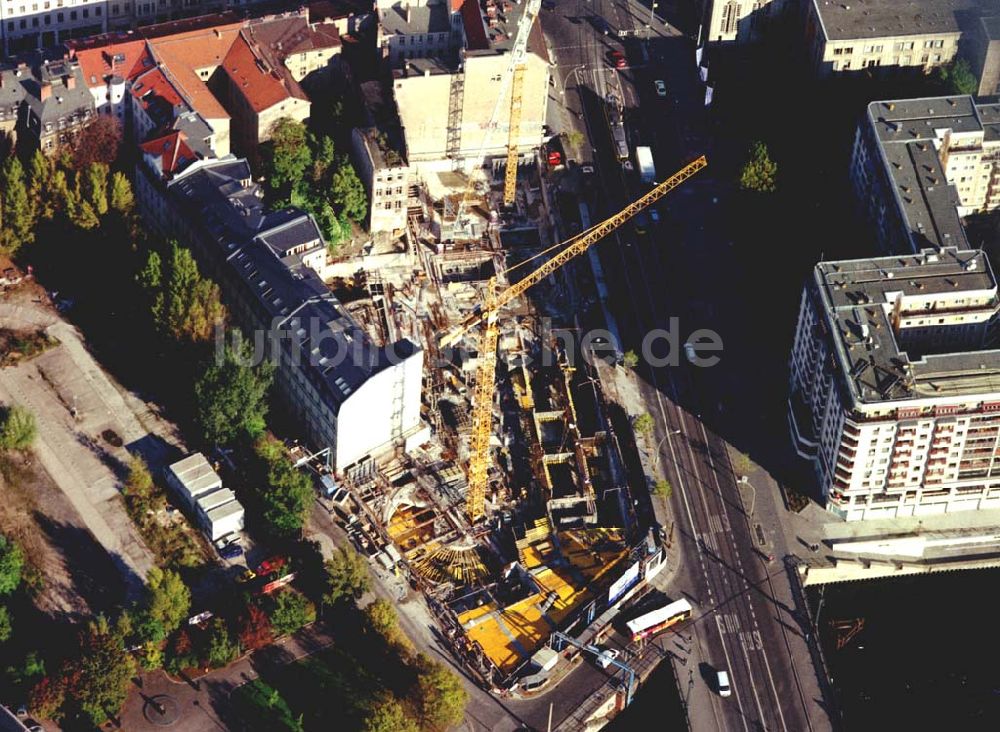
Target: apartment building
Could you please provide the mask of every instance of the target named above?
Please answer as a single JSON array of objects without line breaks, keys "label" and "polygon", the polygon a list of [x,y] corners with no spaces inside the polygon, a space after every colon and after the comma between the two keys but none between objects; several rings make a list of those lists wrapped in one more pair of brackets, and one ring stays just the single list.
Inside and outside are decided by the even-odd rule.
[{"label": "apartment building", "polygon": [[411,182],[411,171],[407,160],[404,137],[392,93],[378,81],[369,81],[359,85],[365,113],[365,125],[352,131],[351,159],[370,199],[369,230],[375,235],[398,236],[406,226],[408,193]]},{"label": "apartment building", "polygon": [[817,75],[823,78],[838,73],[883,69],[918,69],[927,72],[952,61],[959,51],[959,40],[974,32],[979,18],[992,4],[991,0],[851,0],[847,2],[831,0],[809,0],[805,29],[806,44]]},{"label": "apartment building", "polygon": [[377,0],[376,5],[379,21],[377,44],[383,57],[394,67],[402,61],[413,58],[456,56],[463,43],[464,36],[461,9],[465,0]]},{"label": "apartment building", "polygon": [[968,246],[961,218],[973,212],[988,211],[1000,207],[1000,104],[975,104],[969,95],[875,102],[870,103],[855,136],[850,173],[851,181],[863,209],[876,227],[879,248],[882,253],[913,253],[929,247]]},{"label": "apartment building", "polygon": [[996,279],[984,252],[948,247],[889,257],[818,264],[803,293],[790,365],[789,421],[797,453],[812,462],[829,511],[847,520],[899,517],[1000,507],[1000,354],[997,329],[1000,309]]},{"label": "apartment building", "polygon": [[972,69],[979,81],[977,97],[1000,97],[1000,15],[979,18],[971,39]]},{"label": "apartment building", "polygon": [[32,69],[30,76],[26,67],[19,67],[26,90],[25,98],[26,108],[24,127],[35,145],[48,155],[55,154],[60,146],[70,144],[72,140],[96,116],[92,98],[84,83],[80,65],[70,59],[43,63]]},{"label": "apartment building", "polygon": [[[456,57],[450,53],[432,56],[425,49],[413,57],[400,55],[398,63],[393,69],[393,89],[404,133],[408,160],[413,169],[432,172],[480,165],[483,158],[505,158],[509,132],[510,84],[499,103],[497,98],[510,62],[509,55],[524,4],[494,0],[464,0],[451,17],[461,20],[463,44]],[[532,154],[542,143],[549,88],[550,61],[540,26],[536,19],[529,36],[522,90],[522,108],[518,144],[521,154]],[[491,126],[495,108],[501,111]]]},{"label": "apartment building", "polygon": [[183,128],[189,137],[204,137],[191,120],[209,129],[209,144],[216,157],[225,157],[233,147],[247,157],[255,158],[260,144],[268,139],[274,123],[283,116],[302,121],[309,117],[310,102],[300,83],[312,75],[324,73],[339,58],[341,39],[334,23],[310,23],[306,11],[298,11],[248,20],[231,13],[194,18],[141,28],[136,34],[112,34],[68,43],[69,53],[82,65],[87,85],[100,112],[117,115],[138,142]]},{"label": "apartment building", "polygon": [[267,210],[245,160],[219,160],[190,166],[167,183],[167,201],[174,213],[171,219],[176,237],[193,247],[203,267],[222,286],[223,296],[236,323],[277,366],[275,385],[287,408],[297,417],[312,446],[329,450],[333,469],[343,471],[359,462],[398,449],[409,449],[427,440],[428,432],[420,417],[423,352],[409,340],[379,345],[359,326],[313,270],[314,257],[325,256],[326,245],[312,217],[297,209]]},{"label": "apartment building", "polygon": [[3,55],[9,55],[41,48],[51,48],[68,39],[100,34],[107,30],[109,6],[108,0],[0,0],[0,22],[2,29]]},{"label": "apartment building", "polygon": [[706,45],[727,45],[749,43],[761,40],[769,25],[782,16],[794,12],[798,4],[795,0],[706,0],[703,7],[702,21],[699,41]]}]

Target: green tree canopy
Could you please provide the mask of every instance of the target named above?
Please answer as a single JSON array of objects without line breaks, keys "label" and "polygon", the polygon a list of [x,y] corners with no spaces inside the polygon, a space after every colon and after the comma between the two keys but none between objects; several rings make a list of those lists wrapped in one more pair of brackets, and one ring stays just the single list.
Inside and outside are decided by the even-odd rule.
[{"label": "green tree canopy", "polygon": [[126,496],[148,499],[154,488],[153,478],[142,456],[132,455],[129,460],[127,467],[128,470],[123,491]]},{"label": "green tree canopy", "polygon": [[29,245],[35,240],[35,208],[30,200],[26,184],[23,166],[17,156],[12,154],[7,159],[0,171],[0,248],[7,252],[14,252],[22,246]]},{"label": "green tree canopy", "polygon": [[16,590],[21,581],[24,564],[24,555],[19,545],[0,533],[0,596],[10,594]]},{"label": "green tree canopy", "polygon": [[82,637],[79,657],[70,663],[70,671],[67,675],[70,696],[92,722],[99,726],[111,715],[117,715],[127,696],[131,680],[136,671],[136,661],[124,649],[120,639],[110,630],[106,620],[100,617],[92,623]]},{"label": "green tree canopy", "polygon": [[366,218],[368,205],[367,198],[364,188],[353,167],[346,157],[340,159],[331,177],[329,190],[334,209],[343,214],[352,222],[361,222]]},{"label": "green tree canopy", "polygon": [[647,413],[637,415],[633,420],[633,428],[635,432],[643,436],[648,436],[652,434],[655,426],[655,422],[651,415]]},{"label": "green tree canopy", "polygon": [[177,629],[189,614],[191,599],[190,591],[176,571],[154,567],[148,572],[146,585],[145,608],[149,617],[160,622],[168,634]]},{"label": "green tree canopy", "polygon": [[464,717],[469,697],[458,676],[452,672],[442,664],[429,658],[423,654],[417,654],[417,680],[411,697],[423,730],[440,732],[460,723]]},{"label": "green tree canopy", "polygon": [[225,621],[220,618],[215,618],[209,628],[208,641],[206,652],[206,659],[211,667],[217,668],[226,666],[237,658],[239,654],[239,647],[232,635]]},{"label": "green tree canopy", "polygon": [[379,598],[364,608],[364,616],[369,627],[388,641],[395,642],[400,640],[399,618],[393,605],[384,599]]},{"label": "green tree canopy", "polygon": [[137,283],[152,296],[155,297],[162,286],[163,279],[162,268],[162,260],[159,254],[154,250],[149,252],[145,263],[136,276]]},{"label": "green tree canopy", "polygon": [[419,728],[415,722],[407,716],[401,703],[388,692],[384,692],[371,702],[369,709],[362,726],[362,732],[419,732]]},{"label": "green tree canopy", "polygon": [[110,204],[111,208],[123,215],[130,213],[134,207],[134,197],[131,185],[127,177],[121,171],[116,171],[113,175],[111,181]]},{"label": "green tree canopy", "polygon": [[369,590],[371,585],[371,579],[366,560],[350,547],[341,547],[335,550],[331,558],[325,563],[326,575],[326,589],[323,596],[323,603],[330,605],[335,605],[342,602],[349,601]]},{"label": "green tree canopy", "polygon": [[740,187],[744,190],[762,193],[772,193],[776,191],[776,184],[777,166],[771,159],[766,144],[760,141],[756,141],[751,145],[749,159],[742,169],[740,177]]},{"label": "green tree canopy", "polygon": [[37,434],[37,425],[33,414],[25,408],[17,405],[6,408],[0,409],[0,449],[7,450],[25,450],[31,447]]},{"label": "green tree canopy", "polygon": [[289,118],[281,118],[275,122],[270,131],[270,139],[265,148],[265,172],[270,190],[277,195],[285,195],[301,181],[312,160],[312,154],[309,147],[309,135],[304,124]]},{"label": "green tree canopy", "polygon": [[672,496],[673,488],[671,483],[665,479],[660,479],[654,483],[653,490],[653,494],[664,499],[668,499]]},{"label": "green tree canopy", "polygon": [[198,419],[205,439],[209,444],[227,445],[240,435],[258,436],[264,431],[267,408],[267,394],[272,382],[274,369],[271,363],[265,362],[255,367],[248,365],[249,351],[244,344],[239,346],[239,352],[227,347],[224,352],[221,362],[213,361],[195,385]]},{"label": "green tree canopy", "polygon": [[[201,276],[190,250],[173,242],[166,267],[161,267],[162,288],[154,297],[153,314],[158,326],[176,341],[205,342],[212,337],[215,326],[223,321],[225,317],[218,286],[211,280]],[[154,274],[143,269],[141,277]],[[147,268],[152,264],[147,259]]]},{"label": "green tree canopy", "polygon": [[269,435],[261,435],[254,444],[255,454],[259,462],[259,474],[266,477],[266,485],[257,490],[268,532],[275,537],[287,539],[296,537],[301,534],[301,530],[313,505],[314,493],[310,477],[303,471],[295,467],[282,443]]},{"label": "green tree canopy", "polygon": [[8,640],[9,640],[12,634],[12,622],[9,610],[6,606],[0,605],[0,645]]},{"label": "green tree canopy", "polygon": [[275,633],[282,635],[294,632],[317,619],[315,607],[306,597],[296,590],[288,588],[275,593],[271,598],[270,620]]},{"label": "green tree canopy", "polygon": [[107,164],[99,162],[93,162],[87,166],[84,172],[84,181],[83,185],[85,198],[97,216],[102,216],[108,212],[108,186],[109,168]]},{"label": "green tree canopy", "polygon": [[948,93],[958,95],[974,95],[978,92],[979,83],[967,60],[961,57],[956,57],[951,63],[938,69],[938,77]]}]

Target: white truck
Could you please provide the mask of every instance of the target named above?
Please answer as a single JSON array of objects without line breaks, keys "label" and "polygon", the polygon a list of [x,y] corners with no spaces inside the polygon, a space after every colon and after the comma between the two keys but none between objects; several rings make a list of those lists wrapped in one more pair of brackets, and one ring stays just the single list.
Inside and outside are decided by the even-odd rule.
[{"label": "white truck", "polygon": [[654,184],[656,180],[656,173],[651,148],[647,146],[636,146],[636,157],[640,178],[645,183],[650,184]]}]

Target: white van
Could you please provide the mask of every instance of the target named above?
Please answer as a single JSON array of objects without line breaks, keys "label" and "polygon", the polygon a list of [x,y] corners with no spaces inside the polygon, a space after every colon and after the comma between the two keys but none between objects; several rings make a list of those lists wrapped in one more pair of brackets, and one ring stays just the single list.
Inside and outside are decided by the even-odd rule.
[{"label": "white van", "polygon": [[718,692],[721,697],[729,697],[732,692],[728,672],[724,670],[717,671],[717,688]]}]

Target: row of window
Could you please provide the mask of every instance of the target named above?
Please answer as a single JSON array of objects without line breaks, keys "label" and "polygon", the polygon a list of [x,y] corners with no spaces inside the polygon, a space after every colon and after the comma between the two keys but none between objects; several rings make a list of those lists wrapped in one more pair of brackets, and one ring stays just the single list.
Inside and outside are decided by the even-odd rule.
[{"label": "row of window", "polygon": [[[24,31],[28,26],[28,19],[22,18],[15,27],[15,21],[9,21],[7,25],[8,31],[12,32],[16,30],[16,27]],[[48,14],[43,17],[43,24],[49,27],[52,23],[52,14]],[[37,29],[40,25],[38,16],[30,19],[30,26]],[[62,12],[58,12],[55,19],[57,23],[61,23],[65,22],[65,14]],[[70,22],[78,21],[78,11],[70,11]],[[84,8],[82,16],[85,20],[89,18],[89,9]],[[98,16],[102,15],[101,8],[96,8],[94,13]]]}]

